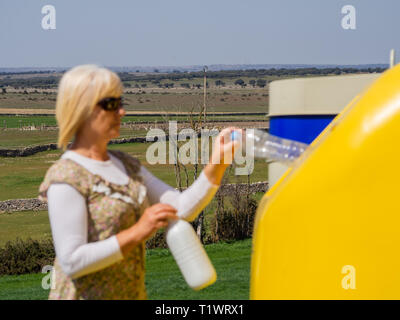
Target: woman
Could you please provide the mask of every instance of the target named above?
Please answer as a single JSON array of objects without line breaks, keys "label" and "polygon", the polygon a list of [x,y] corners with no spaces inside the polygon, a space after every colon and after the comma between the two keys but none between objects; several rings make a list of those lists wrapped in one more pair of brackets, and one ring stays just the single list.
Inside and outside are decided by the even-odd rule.
[{"label": "woman", "polygon": [[107,150],[107,145],[110,140],[119,136],[120,122],[125,113],[121,103],[122,85],[118,76],[109,70],[91,65],[77,66],[65,73],[60,82],[56,107],[56,116],[59,127],[59,137],[58,144],[64,151],[72,138],[73,143],[57,162],[50,167],[39,190],[39,199],[48,202],[49,215],[56,254],[54,265],[55,279],[55,288],[50,291],[49,299],[146,299],[146,293],[144,281],[145,241],[159,229],[167,226],[169,220],[180,218],[192,221],[213,197],[217,190],[225,170],[229,164],[237,143],[226,139],[234,128],[224,129],[217,138],[220,143],[214,150],[210,163],[204,169],[197,180],[186,190],[181,193],[158,179],[142,166],[137,159],[122,152]]}]

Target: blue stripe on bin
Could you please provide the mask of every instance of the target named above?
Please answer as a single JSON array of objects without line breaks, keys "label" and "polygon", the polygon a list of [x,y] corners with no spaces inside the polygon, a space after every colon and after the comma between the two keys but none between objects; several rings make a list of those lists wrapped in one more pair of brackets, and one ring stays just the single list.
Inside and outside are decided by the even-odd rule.
[{"label": "blue stripe on bin", "polygon": [[337,115],[306,115],[302,116],[270,116],[270,126],[269,133],[280,137],[310,144],[324,129],[335,117]]}]

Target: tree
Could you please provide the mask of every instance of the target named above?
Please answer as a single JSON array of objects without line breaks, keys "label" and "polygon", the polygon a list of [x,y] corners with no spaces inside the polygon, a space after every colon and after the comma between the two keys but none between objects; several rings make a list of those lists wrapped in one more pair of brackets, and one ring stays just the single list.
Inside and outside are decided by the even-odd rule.
[{"label": "tree", "polygon": [[164,86],[166,88],[173,88],[174,87],[174,83],[165,83]]},{"label": "tree", "polygon": [[188,83],[181,83],[181,85],[180,83],[181,87],[185,88],[190,89],[190,84]]},{"label": "tree", "polygon": [[249,82],[250,86],[251,84],[254,88],[256,84],[256,80],[250,80]]},{"label": "tree", "polygon": [[2,88],[2,94],[3,94],[7,93],[6,88]]},{"label": "tree", "polygon": [[226,84],[224,82],[220,80],[216,80],[215,83],[216,86],[223,86]]},{"label": "tree", "polygon": [[256,83],[257,85],[258,86],[262,88],[265,87],[267,83],[266,80],[262,79],[258,79]]},{"label": "tree", "polygon": [[246,86],[245,82],[241,79],[237,79],[234,83],[235,85],[239,85],[243,87],[244,86]]}]

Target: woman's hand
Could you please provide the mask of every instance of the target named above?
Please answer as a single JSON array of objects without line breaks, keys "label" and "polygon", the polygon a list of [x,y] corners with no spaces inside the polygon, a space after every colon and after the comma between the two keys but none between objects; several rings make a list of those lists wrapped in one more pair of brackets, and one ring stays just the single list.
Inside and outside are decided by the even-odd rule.
[{"label": "woman's hand", "polygon": [[144,241],[151,237],[158,229],[168,226],[169,220],[173,220],[178,219],[175,208],[167,204],[158,203],[146,209],[141,217],[137,223],[133,226],[137,231],[140,237],[138,241]]},{"label": "woman's hand", "polygon": [[167,204],[158,203],[146,209],[141,217],[138,222],[128,229],[121,232],[117,234],[117,238],[120,246],[121,251],[125,257],[131,249],[140,243],[147,240],[149,238],[159,229],[168,226],[169,220],[174,220],[178,219],[175,208]]},{"label": "woman's hand", "polygon": [[233,131],[238,131],[241,135],[243,132],[243,130],[235,127],[229,127],[222,130],[215,140],[215,144],[213,150],[210,163],[206,166],[204,170],[205,174],[210,182],[216,185],[219,185],[226,169],[232,162],[235,154],[241,143],[237,140],[231,140],[231,136]]},{"label": "woman's hand", "polygon": [[237,128],[233,127],[229,127],[222,130],[216,139],[215,144],[211,158],[211,164],[221,165],[226,167],[232,164],[234,154],[238,148],[240,144],[238,140],[231,140],[232,132],[237,130],[242,135],[242,129]]}]

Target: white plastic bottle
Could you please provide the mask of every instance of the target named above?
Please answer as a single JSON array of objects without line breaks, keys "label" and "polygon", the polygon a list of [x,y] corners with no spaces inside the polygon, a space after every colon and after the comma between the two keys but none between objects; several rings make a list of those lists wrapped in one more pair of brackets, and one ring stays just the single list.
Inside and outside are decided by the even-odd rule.
[{"label": "white plastic bottle", "polygon": [[187,221],[179,219],[170,223],[166,231],[166,241],[171,252],[178,266],[182,273],[184,278],[190,287],[195,290],[200,290],[210,285],[216,281],[216,272],[199,239],[192,226]]},{"label": "white plastic bottle", "polygon": [[251,151],[246,147],[246,152],[252,152],[252,156],[256,158],[262,158],[271,161],[284,162],[282,163],[290,164],[304,152],[308,146],[307,144],[296,141],[283,138],[272,135],[265,131],[258,129],[246,129],[244,136],[241,136],[240,132],[236,131],[232,132],[231,139],[241,141],[243,149],[247,144],[252,144]]}]

